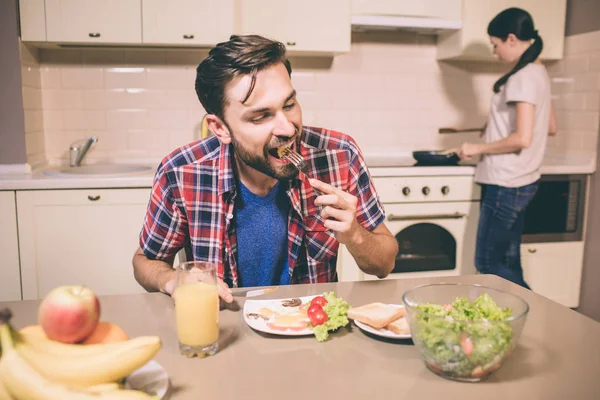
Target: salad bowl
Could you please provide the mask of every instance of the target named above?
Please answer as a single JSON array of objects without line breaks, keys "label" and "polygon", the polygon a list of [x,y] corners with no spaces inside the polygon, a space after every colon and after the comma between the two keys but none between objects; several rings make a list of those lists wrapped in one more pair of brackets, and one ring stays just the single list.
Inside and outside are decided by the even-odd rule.
[{"label": "salad bowl", "polygon": [[406,291],[403,295],[403,302],[406,308],[412,338],[427,368],[445,378],[461,381],[474,382],[481,381],[499,369],[515,348],[525,323],[529,310],[527,302],[515,295],[498,290],[478,285],[441,283],[421,286]]}]

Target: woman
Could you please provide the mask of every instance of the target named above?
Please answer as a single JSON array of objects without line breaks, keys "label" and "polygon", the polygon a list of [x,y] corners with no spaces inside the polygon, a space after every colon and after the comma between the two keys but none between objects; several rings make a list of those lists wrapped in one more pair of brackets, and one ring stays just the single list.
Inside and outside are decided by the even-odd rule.
[{"label": "woman", "polygon": [[519,8],[510,8],[501,12],[489,23],[487,31],[494,49],[494,53],[502,61],[515,66],[494,84],[489,117],[484,134],[485,143],[463,143],[457,153],[464,160],[479,155],[483,157],[476,167],[475,180],[482,188],[481,211],[478,228],[475,262],[478,272],[498,275],[524,287],[529,288],[523,277],[520,256],[521,237],[524,226],[524,216],[526,208],[537,191],[540,177],[540,167],[545,150],[547,135],[556,133],[556,121],[551,103],[550,80],[545,68],[538,58],[544,45],[529,13]]}]

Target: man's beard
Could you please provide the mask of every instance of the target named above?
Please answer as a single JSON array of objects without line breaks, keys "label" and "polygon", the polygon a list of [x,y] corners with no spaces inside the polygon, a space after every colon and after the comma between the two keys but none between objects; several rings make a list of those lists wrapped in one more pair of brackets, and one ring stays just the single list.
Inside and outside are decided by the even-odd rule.
[{"label": "man's beard", "polygon": [[[275,168],[269,161],[269,149],[280,147],[283,143],[280,141],[272,145],[267,145],[263,147],[263,154],[261,155],[252,154],[245,149],[236,141],[235,134],[229,129],[235,154],[236,154],[237,158],[246,165],[270,177],[280,180],[290,180],[298,176],[298,171],[291,163]],[[297,136],[296,134],[293,139],[296,140]]]}]

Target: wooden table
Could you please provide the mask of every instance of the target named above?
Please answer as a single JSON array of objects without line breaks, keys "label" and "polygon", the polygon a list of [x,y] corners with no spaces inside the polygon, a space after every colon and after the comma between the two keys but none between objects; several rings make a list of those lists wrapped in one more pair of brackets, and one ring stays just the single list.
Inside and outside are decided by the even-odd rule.
[{"label": "wooden table", "polygon": [[[500,278],[488,274],[447,278],[391,280],[288,286],[255,299],[280,298],[318,294],[327,291],[334,291],[354,306],[376,301],[400,304],[403,291],[418,285],[437,282],[477,283],[519,295],[530,304],[530,312],[517,348],[501,369],[486,381],[474,384],[450,381],[431,373],[424,365],[411,341],[397,341],[375,338],[364,333],[352,324],[330,335],[329,340],[319,343],[312,336],[296,338],[266,335],[253,330],[246,325],[240,308],[221,312],[220,350],[214,357],[186,359],[178,351],[172,299],[159,293],[101,297],[102,319],[120,324],[131,336],[159,335],[164,344],[156,359],[170,375],[172,387],[169,395],[171,399],[308,399],[477,399],[600,399],[600,323]],[[13,311],[15,328],[36,323],[39,301],[1,302],[0,307],[9,307]],[[241,308],[245,299],[236,297]]]}]

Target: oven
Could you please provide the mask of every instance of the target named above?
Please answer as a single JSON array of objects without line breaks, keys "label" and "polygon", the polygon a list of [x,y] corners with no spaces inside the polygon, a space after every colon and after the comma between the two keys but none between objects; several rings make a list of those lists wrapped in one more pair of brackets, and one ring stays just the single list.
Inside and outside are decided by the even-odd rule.
[{"label": "oven", "polygon": [[[399,251],[396,257],[394,270],[386,279],[451,276],[477,273],[474,262],[477,226],[479,215],[480,187],[474,183],[473,176],[412,176],[408,177],[378,177],[372,178],[386,213],[386,225],[398,240]],[[345,246],[341,245],[338,257],[338,280],[343,281],[376,280],[376,276],[364,274],[358,267],[354,259]]]}]

